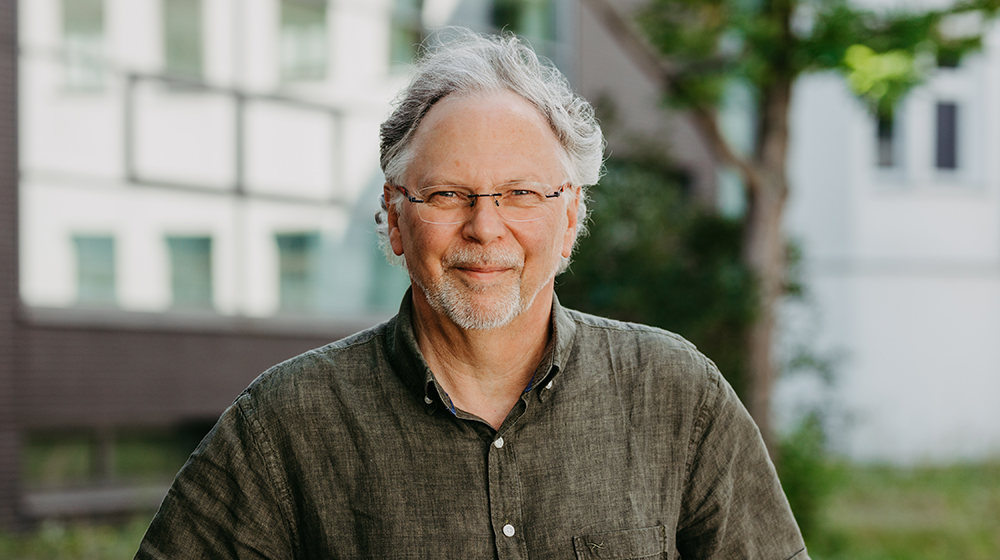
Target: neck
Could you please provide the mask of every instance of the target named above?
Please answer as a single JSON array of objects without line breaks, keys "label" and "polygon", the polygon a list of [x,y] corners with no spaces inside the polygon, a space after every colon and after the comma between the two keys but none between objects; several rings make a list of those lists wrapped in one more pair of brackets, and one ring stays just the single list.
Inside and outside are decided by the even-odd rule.
[{"label": "neck", "polygon": [[413,325],[418,346],[437,380],[448,393],[457,408],[476,415],[498,429],[530,381],[542,359],[549,336],[551,315],[552,289],[543,289],[528,308],[506,325],[497,329],[465,330],[431,308],[419,288],[413,287]]}]

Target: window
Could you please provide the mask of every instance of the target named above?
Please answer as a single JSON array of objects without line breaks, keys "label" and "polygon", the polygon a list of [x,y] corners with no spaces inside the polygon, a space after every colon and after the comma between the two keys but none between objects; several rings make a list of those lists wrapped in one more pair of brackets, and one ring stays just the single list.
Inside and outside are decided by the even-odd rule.
[{"label": "window", "polygon": [[422,20],[422,0],[395,0],[391,28],[391,43],[390,47],[391,63],[395,65],[403,65],[411,63],[416,54],[418,48],[424,38]]},{"label": "window", "polygon": [[937,64],[939,68],[955,69],[961,65],[961,55],[959,50],[941,47],[936,54]]},{"label": "window", "polygon": [[200,80],[202,76],[202,17],[200,0],[163,0],[165,65],[166,73],[173,76],[187,79]]},{"label": "window", "polygon": [[171,236],[167,238],[171,269],[171,285],[173,306],[181,308],[211,308],[213,304],[212,281],[212,241],[210,237]]},{"label": "window", "polygon": [[313,311],[317,302],[320,235],[312,231],[309,233],[292,233],[275,235],[279,251],[279,285],[281,310],[301,313]]},{"label": "window", "polygon": [[65,57],[66,87],[72,90],[100,90],[104,84],[104,78],[102,66],[102,58],[104,27],[103,6],[102,0],[63,0],[63,36]]},{"label": "window", "polygon": [[282,0],[281,5],[281,31],[280,35],[281,63],[281,78],[286,81],[303,80],[318,80],[326,78],[327,64],[327,9],[325,1],[313,0]]},{"label": "window", "polygon": [[114,239],[109,236],[77,236],[73,237],[77,260],[77,300],[82,305],[116,305],[115,259],[115,250]]},{"label": "window", "polygon": [[526,38],[534,44],[536,50],[540,49],[544,51],[545,43],[553,40],[555,36],[555,22],[553,1],[549,0],[494,0],[491,16],[493,26],[498,29],[505,29]]},{"label": "window", "polygon": [[953,102],[938,102],[936,112],[936,167],[939,169],[954,170],[958,168],[957,152],[958,124],[958,105]]},{"label": "window", "polygon": [[895,135],[895,119],[894,114],[890,113],[885,115],[881,114],[877,116],[877,162],[879,167],[887,168],[895,166],[897,162],[895,152],[896,148]]}]

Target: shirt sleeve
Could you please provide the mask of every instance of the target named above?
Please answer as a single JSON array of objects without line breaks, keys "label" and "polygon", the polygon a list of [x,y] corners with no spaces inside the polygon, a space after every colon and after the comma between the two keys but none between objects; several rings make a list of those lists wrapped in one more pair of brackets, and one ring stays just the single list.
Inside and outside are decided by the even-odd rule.
[{"label": "shirt sleeve", "polygon": [[688,454],[687,479],[677,531],[677,547],[683,559],[739,558],[744,559],[809,560],[804,543],[758,429],[732,389],[711,362],[706,360],[709,382],[706,394],[697,411]]},{"label": "shirt sleeve", "polygon": [[179,472],[145,534],[135,558],[143,560],[197,558],[230,559],[292,559],[294,538],[283,490],[272,464],[274,455],[256,419],[249,395],[245,393],[226,411]]}]

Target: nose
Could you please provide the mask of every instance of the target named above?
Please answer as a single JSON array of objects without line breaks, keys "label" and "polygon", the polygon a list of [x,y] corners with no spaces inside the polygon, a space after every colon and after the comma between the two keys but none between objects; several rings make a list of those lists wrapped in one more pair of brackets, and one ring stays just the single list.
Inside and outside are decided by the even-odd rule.
[{"label": "nose", "polygon": [[489,195],[485,195],[479,198],[471,209],[472,214],[463,226],[463,234],[467,239],[475,241],[482,245],[486,245],[504,235],[507,229],[505,224],[500,216],[497,201]]}]

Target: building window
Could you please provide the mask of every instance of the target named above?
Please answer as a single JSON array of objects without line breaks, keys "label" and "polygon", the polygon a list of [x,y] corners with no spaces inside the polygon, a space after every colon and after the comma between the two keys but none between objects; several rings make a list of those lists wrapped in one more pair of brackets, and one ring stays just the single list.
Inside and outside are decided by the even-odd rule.
[{"label": "building window", "polygon": [[954,69],[958,68],[961,64],[961,55],[959,50],[955,49],[949,49],[941,47],[936,54],[937,65],[939,68]]},{"label": "building window", "polygon": [[99,90],[104,86],[103,61],[104,16],[102,0],[64,0],[62,5],[63,9],[63,34],[66,76],[66,88],[73,90]]},{"label": "building window", "polygon": [[167,241],[170,258],[172,299],[174,307],[185,308],[207,309],[213,306],[212,260],[212,238],[205,236],[169,236]]},{"label": "building window", "polygon": [[954,170],[958,168],[957,152],[958,134],[958,105],[953,102],[938,102],[936,109],[936,167],[939,169]]},{"label": "building window", "polygon": [[115,258],[115,248],[114,239],[110,236],[81,236],[73,237],[77,261],[77,299],[79,304],[103,306],[116,305]]},{"label": "building window", "polygon": [[202,13],[201,0],[163,0],[165,68],[167,74],[180,78],[198,80],[202,79],[203,60]]},{"label": "building window", "polygon": [[391,25],[391,43],[390,47],[391,63],[395,65],[405,65],[412,62],[424,37],[422,17],[423,0],[395,0]]},{"label": "building window", "polygon": [[313,0],[282,0],[281,5],[281,30],[280,34],[281,64],[281,76],[284,81],[307,80],[320,80],[325,78],[327,73],[327,7],[325,1]]},{"label": "building window", "polygon": [[897,162],[895,152],[896,148],[895,141],[896,133],[895,118],[893,114],[877,115],[877,162],[879,167],[887,168],[895,166]]},{"label": "building window", "polygon": [[305,313],[315,310],[318,291],[319,254],[320,236],[317,232],[293,233],[275,235],[279,251],[279,277],[280,307],[282,311]]},{"label": "building window", "polygon": [[552,0],[495,0],[492,7],[491,17],[493,26],[497,29],[505,29],[528,39],[536,49],[544,51],[547,43],[553,40],[555,36],[555,21],[554,6]]}]

